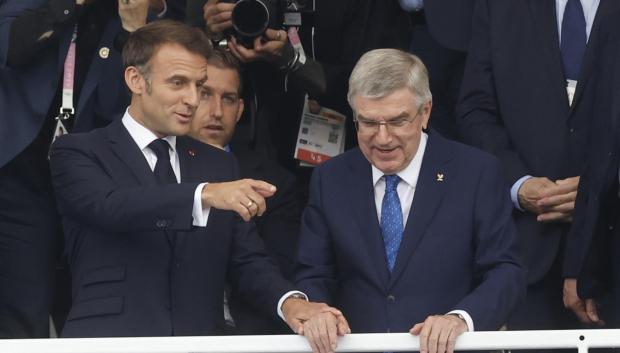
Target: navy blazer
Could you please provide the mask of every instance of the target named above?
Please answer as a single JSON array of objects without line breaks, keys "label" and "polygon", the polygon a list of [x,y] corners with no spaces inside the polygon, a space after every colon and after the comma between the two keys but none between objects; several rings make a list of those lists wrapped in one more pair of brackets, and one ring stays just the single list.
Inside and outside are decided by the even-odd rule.
[{"label": "navy blazer", "polygon": [[314,301],[324,301],[341,309],[347,318],[353,332],[406,332],[416,323],[424,321],[428,315],[443,314],[455,309],[465,310],[471,315],[476,330],[495,330],[503,324],[525,290],[525,272],[515,251],[515,228],[511,216],[511,206],[505,182],[493,157],[467,146],[450,141],[431,131],[423,160],[414,198],[393,273],[389,274],[386,263],[383,242],[375,204],[371,166],[359,149],[353,149],[317,167],[312,177],[309,202],[303,214],[299,246],[299,268],[296,279],[299,287]]},{"label": "navy blazer", "polygon": [[[33,64],[23,68],[12,68],[7,66],[7,57],[10,27],[13,20],[26,11],[38,8],[46,4],[47,0],[0,0],[0,106],[2,110],[0,117],[0,167],[4,165],[27,147],[35,138],[42,127],[62,76],[64,62],[74,27],[68,25],[55,34],[58,38],[56,43],[41,51]],[[114,40],[122,28],[120,20],[117,16],[109,19],[100,39],[82,88],[79,101],[76,105],[76,118],[72,132],[89,131],[96,127],[107,125],[110,121],[95,121],[94,117],[111,117],[121,115],[130,100],[124,81],[121,54],[114,46]],[[99,48],[109,48],[109,55],[105,58],[99,55]],[[73,16],[73,12],[69,12],[66,17]]]},{"label": "navy blazer", "polygon": [[601,27],[601,44],[596,53],[598,61],[596,72],[593,76],[594,89],[587,92],[583,99],[589,108],[585,113],[593,119],[588,150],[588,157],[586,170],[580,180],[575,209],[574,221],[567,239],[565,259],[563,268],[565,277],[578,278],[578,290],[581,298],[591,298],[596,295],[601,286],[606,287],[610,284],[610,273],[619,269],[609,271],[609,254],[617,258],[619,249],[609,242],[618,224],[618,213],[620,209],[618,172],[620,167],[620,25],[617,20],[620,15],[620,11],[606,17]]},{"label": "navy blazer", "polygon": [[253,222],[245,223],[234,212],[211,209],[206,228],[192,226],[192,208],[194,191],[199,183],[231,181],[238,176],[237,164],[231,154],[186,137],[177,137],[177,152],[180,160],[181,184],[158,185],[143,155],[119,119],[105,128],[86,133],[71,134],[59,138],[52,148],[51,163],[53,182],[64,223],[66,242],[65,250],[71,268],[73,304],[62,334],[66,337],[196,335],[221,334],[224,327],[223,294],[227,280],[249,302],[266,315],[276,316],[277,302],[284,293],[292,289],[292,285],[283,279],[274,263],[265,255],[262,242],[255,232]]},{"label": "navy blazer", "polygon": [[[546,177],[553,180],[577,176],[582,173],[585,157],[584,153],[590,121],[589,115],[581,113],[583,92],[588,89],[591,72],[596,63],[593,54],[601,17],[620,6],[618,1],[602,0],[593,26],[573,103],[569,106],[559,44],[555,4],[555,0],[482,0],[477,2],[474,12],[471,43],[462,86],[460,102],[457,107],[459,131],[464,142],[494,153],[501,161],[510,186],[523,176]],[[528,282],[533,283],[542,279],[552,266],[558,252],[561,237],[568,230],[565,224],[540,224],[533,213],[514,211],[519,234],[519,241],[528,270]]]}]

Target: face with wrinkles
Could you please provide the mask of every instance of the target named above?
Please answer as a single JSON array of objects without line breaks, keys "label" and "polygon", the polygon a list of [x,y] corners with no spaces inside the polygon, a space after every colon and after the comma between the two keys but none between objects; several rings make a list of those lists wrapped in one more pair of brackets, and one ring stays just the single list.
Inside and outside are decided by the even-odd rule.
[{"label": "face with wrinkles", "polygon": [[407,167],[417,152],[422,132],[422,128],[427,126],[430,115],[432,103],[429,101],[420,105],[416,101],[415,95],[407,88],[402,88],[380,98],[372,98],[361,96],[354,97],[352,101],[358,123],[358,140],[359,148],[369,162],[385,174],[396,174]]},{"label": "face with wrinkles", "polygon": [[132,93],[132,100],[129,112],[134,119],[160,137],[173,135],[178,136],[189,133],[191,122],[204,92],[203,85],[207,78],[207,61],[203,56],[191,52],[177,44],[163,44],[158,48],[142,72],[139,68],[131,66],[126,69],[125,76],[126,82]]}]

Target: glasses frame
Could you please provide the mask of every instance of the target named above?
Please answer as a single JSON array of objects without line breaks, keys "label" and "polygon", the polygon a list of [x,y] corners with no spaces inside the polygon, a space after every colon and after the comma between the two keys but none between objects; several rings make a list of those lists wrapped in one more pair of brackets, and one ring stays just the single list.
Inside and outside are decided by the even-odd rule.
[{"label": "glasses frame", "polygon": [[422,112],[424,110],[425,104],[421,104],[418,108],[416,114],[412,118],[406,119],[397,119],[386,121],[379,121],[362,119],[362,122],[371,124],[371,126],[367,126],[360,129],[360,120],[357,116],[353,119],[355,126],[357,132],[363,134],[374,135],[380,131],[381,126],[385,126],[387,132],[392,133],[396,130],[402,128],[416,120],[417,118]]}]

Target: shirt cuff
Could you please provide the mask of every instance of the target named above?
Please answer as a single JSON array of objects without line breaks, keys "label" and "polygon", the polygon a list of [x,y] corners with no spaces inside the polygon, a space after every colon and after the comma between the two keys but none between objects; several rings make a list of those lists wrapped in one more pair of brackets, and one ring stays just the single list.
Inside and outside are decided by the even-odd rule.
[{"label": "shirt cuff", "polygon": [[294,294],[299,294],[303,296],[308,300],[308,298],[306,294],[302,292],[298,291],[290,291],[286,293],[279,299],[277,306],[277,313],[280,318],[285,321],[285,319],[284,315],[282,311],[282,306],[285,300],[289,297]]},{"label": "shirt cuff", "polygon": [[462,310],[453,310],[448,313],[449,316],[451,314],[458,315],[465,321],[468,328],[468,332],[474,332],[474,325],[473,321],[471,317],[466,311]]},{"label": "shirt cuff", "polygon": [[517,180],[510,189],[511,199],[515,208],[521,211],[525,211],[524,210],[520,205],[518,199],[518,192],[523,183],[533,177],[530,175],[526,175]]},{"label": "shirt cuff", "polygon": [[199,227],[206,227],[210,210],[211,207],[203,208],[202,203],[202,188],[209,183],[202,183],[197,186],[194,194],[194,198],[192,215],[193,219],[193,225]]}]

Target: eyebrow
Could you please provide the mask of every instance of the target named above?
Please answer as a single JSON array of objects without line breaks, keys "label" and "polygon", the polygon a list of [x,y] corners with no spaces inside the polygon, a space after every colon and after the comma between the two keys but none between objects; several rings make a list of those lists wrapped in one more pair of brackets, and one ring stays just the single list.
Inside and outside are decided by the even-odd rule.
[{"label": "eyebrow", "polygon": [[370,121],[391,121],[400,119],[404,119],[409,117],[409,115],[407,112],[403,112],[398,115],[394,117],[389,118],[382,120],[376,120],[369,118],[362,116],[364,115],[359,114],[357,115],[357,119],[360,119]]}]

